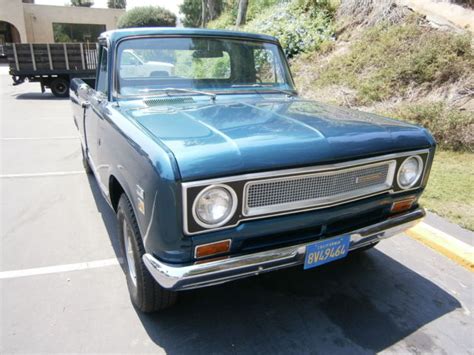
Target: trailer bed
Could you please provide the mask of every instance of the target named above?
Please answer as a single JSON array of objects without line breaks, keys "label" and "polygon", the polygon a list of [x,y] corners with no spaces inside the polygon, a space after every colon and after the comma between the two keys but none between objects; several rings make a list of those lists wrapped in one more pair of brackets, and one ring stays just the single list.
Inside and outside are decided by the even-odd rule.
[{"label": "trailer bed", "polygon": [[20,84],[26,80],[36,82],[40,82],[42,91],[46,88],[50,88],[54,95],[62,97],[68,96],[69,90],[69,83],[72,78],[79,77],[88,81],[94,80],[97,63],[97,43],[73,43],[35,44],[31,43],[21,44],[6,44],[6,54],[10,69],[9,72],[13,79],[15,85]]}]

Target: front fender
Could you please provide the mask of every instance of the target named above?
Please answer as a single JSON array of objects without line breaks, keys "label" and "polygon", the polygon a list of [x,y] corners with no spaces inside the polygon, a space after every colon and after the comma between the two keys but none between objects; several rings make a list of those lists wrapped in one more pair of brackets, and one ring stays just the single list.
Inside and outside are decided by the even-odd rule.
[{"label": "front fender", "polygon": [[139,229],[143,239],[145,250],[160,259],[172,263],[180,263],[190,261],[192,257],[191,238],[185,237],[183,233],[182,224],[181,191],[180,187],[179,176],[175,169],[175,161],[165,149],[137,125],[126,118],[118,110],[110,109],[104,121],[102,139],[102,154],[104,158],[103,166],[107,166],[107,176],[101,176],[109,194],[111,189],[111,182],[114,177],[126,194],[130,201],[137,219]]}]

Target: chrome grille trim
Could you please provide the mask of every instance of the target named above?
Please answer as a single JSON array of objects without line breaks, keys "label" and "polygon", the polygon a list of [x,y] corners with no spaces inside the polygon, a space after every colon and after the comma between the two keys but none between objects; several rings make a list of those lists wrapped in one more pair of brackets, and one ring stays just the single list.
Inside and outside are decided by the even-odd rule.
[{"label": "chrome grille trim", "polygon": [[[188,207],[192,205],[192,201],[188,201],[188,190],[192,188],[204,188],[209,185],[214,184],[233,184],[242,181],[252,181],[262,179],[274,178],[295,175],[307,174],[319,172],[333,171],[341,169],[355,167],[393,160],[414,155],[426,155],[426,160],[431,161],[434,153],[434,149],[427,149],[422,149],[388,154],[367,158],[323,165],[294,168],[244,174],[190,181],[181,182],[182,197],[183,233],[188,236],[204,234],[211,232],[234,228],[243,222],[256,220],[271,217],[283,216],[298,213],[312,211],[340,205],[356,201],[385,193],[389,193],[393,195],[419,189],[426,177],[427,169],[425,164],[422,176],[414,187],[406,190],[394,191],[393,186],[387,191],[385,191],[328,205],[289,210],[271,214],[252,216],[245,216],[242,214],[243,206],[237,212],[241,214],[235,222],[214,229],[190,230],[190,220],[192,217],[192,213],[188,212]],[[238,192],[239,199],[243,199],[243,188],[242,192]]]},{"label": "chrome grille trim", "polygon": [[243,216],[253,216],[311,207],[315,207],[338,203],[343,201],[370,195],[391,189],[395,173],[396,161],[392,160],[379,163],[354,167],[333,171],[274,178],[247,182],[244,187]]}]

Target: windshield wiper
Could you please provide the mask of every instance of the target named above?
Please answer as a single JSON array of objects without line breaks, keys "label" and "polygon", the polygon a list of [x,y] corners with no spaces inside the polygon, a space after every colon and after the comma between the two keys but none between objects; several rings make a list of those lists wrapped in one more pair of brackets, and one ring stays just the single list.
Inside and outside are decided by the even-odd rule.
[{"label": "windshield wiper", "polygon": [[170,96],[169,95],[169,92],[183,92],[199,94],[209,96],[212,102],[213,100],[213,103],[216,99],[216,94],[209,92],[197,90],[182,88],[161,88],[159,89],[147,89],[139,90],[139,92],[143,92],[147,93],[160,91],[164,91],[166,95]]},{"label": "windshield wiper", "polygon": [[288,96],[288,97],[292,97],[295,96],[295,93],[287,90],[279,89],[275,88],[270,85],[265,85],[259,84],[255,83],[257,84],[235,84],[230,87],[235,88],[263,88],[263,89],[272,91],[282,93]]}]

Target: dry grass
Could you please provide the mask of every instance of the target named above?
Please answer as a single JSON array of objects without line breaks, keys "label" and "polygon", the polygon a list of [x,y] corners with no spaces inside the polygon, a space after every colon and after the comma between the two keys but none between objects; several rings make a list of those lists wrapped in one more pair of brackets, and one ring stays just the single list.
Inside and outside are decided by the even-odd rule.
[{"label": "dry grass", "polygon": [[433,133],[441,147],[450,149],[474,151],[474,54],[469,34],[458,34],[436,30],[425,26],[424,22],[417,17],[408,16],[403,23],[392,25],[383,24],[351,31],[352,41],[339,40],[325,52],[315,52],[297,57],[291,63],[298,89],[303,96],[314,99],[354,108],[386,114],[425,126]]}]

